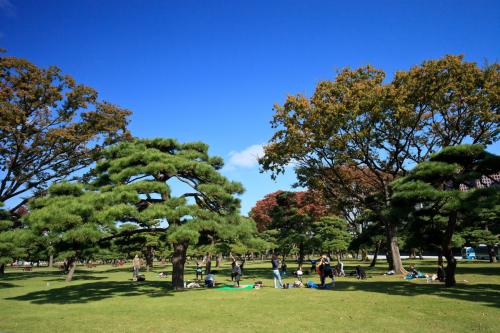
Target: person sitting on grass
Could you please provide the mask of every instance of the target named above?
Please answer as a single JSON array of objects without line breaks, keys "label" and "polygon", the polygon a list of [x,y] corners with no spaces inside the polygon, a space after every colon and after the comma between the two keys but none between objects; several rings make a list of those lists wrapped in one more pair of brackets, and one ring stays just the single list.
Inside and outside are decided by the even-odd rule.
[{"label": "person sitting on grass", "polygon": [[363,268],[362,269],[360,265],[358,265],[355,270],[357,279],[364,279],[366,278],[366,274]]},{"label": "person sitting on grass", "polygon": [[417,278],[419,274],[418,270],[416,269],[415,265],[410,265],[409,271],[408,271],[410,275],[414,278]]},{"label": "person sitting on grass", "polygon": [[296,270],[295,274],[298,280],[302,282],[303,271],[302,270],[300,266],[297,271]]},{"label": "person sitting on grass", "polygon": [[286,260],[283,260],[281,266],[281,274],[282,276],[286,276],[287,274],[287,265],[285,261]]},{"label": "person sitting on grass", "polygon": [[215,275],[212,270],[211,272],[210,270],[209,274],[206,275],[205,280],[205,287],[210,288],[215,287]]}]

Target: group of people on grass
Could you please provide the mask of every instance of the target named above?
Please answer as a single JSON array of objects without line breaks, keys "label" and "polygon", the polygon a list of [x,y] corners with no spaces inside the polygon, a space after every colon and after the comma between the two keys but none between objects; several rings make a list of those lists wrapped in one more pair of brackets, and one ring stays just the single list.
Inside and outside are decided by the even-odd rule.
[{"label": "group of people on grass", "polygon": [[[322,255],[318,260],[310,260],[311,264],[311,273],[316,271],[320,278],[320,285],[312,284],[314,288],[329,288],[335,286],[335,276],[345,276],[344,267],[343,263],[339,261],[338,264],[332,267],[330,258],[326,255]],[[282,278],[287,276],[287,266],[284,260],[281,263],[276,254],[272,254],[271,263],[274,286],[274,288],[285,288],[289,285],[283,283]],[[231,280],[235,282],[235,287],[240,287],[240,283],[243,272],[243,268],[245,260],[238,262],[235,257],[231,253]],[[133,260],[133,279],[138,280],[141,276],[139,272],[142,265],[142,261],[137,254]],[[413,264],[411,265],[409,271],[404,273],[407,274],[404,278],[409,279],[424,277],[424,274],[418,271]],[[215,287],[215,271],[209,271],[204,280],[205,287]],[[444,281],[444,270],[441,263],[438,268],[437,274],[432,275],[430,278],[425,274],[428,280],[435,280]],[[366,273],[359,264],[351,274],[359,279],[366,279]],[[197,261],[195,271],[197,280],[203,279],[203,269],[200,263]],[[300,265],[296,272],[294,272],[294,276],[298,279],[298,282],[302,283],[303,272]],[[327,278],[331,278],[331,284],[327,285],[326,282]],[[389,272],[385,274],[391,275]]]},{"label": "group of people on grass", "polygon": [[[343,263],[339,262],[335,268],[332,267],[330,258],[326,255],[322,255],[319,260],[310,260],[312,265],[311,272],[317,272],[320,278],[320,283],[319,288],[326,288],[326,280],[328,277],[332,280],[330,286],[335,286],[335,276],[345,276],[343,268]],[[274,284],[274,288],[281,288],[286,287],[283,283],[281,277],[287,274],[285,261],[282,262],[281,267],[281,272],[280,270],[279,259],[274,253],[271,260]],[[298,270],[294,274],[301,283],[303,274],[302,268],[299,266]]]}]

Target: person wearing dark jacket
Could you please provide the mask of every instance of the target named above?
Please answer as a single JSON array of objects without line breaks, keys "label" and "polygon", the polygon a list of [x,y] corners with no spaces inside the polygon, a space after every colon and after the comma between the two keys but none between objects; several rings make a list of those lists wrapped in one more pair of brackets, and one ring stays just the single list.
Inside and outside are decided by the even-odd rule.
[{"label": "person wearing dark jacket", "polygon": [[[274,280],[274,287],[277,288],[283,288],[283,284],[282,282],[280,273],[279,268],[279,261],[276,255],[274,254],[273,253],[271,262],[272,264],[272,269]],[[279,283],[279,287],[277,286],[277,282]]]}]

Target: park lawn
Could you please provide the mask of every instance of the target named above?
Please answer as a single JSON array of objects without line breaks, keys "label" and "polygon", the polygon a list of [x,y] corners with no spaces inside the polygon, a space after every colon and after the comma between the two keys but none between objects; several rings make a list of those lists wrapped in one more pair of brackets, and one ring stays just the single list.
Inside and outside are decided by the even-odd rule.
[{"label": "park lawn", "polygon": [[[369,271],[370,278],[360,281],[350,277],[338,278],[334,290],[298,289],[272,289],[272,276],[267,262],[247,262],[242,284],[252,284],[256,280],[264,280],[265,288],[258,290],[225,291],[212,289],[201,289],[173,292],[169,288],[169,281],[158,277],[160,271],[170,271],[170,267],[160,267],[151,272],[145,272],[147,282],[132,282],[130,267],[116,268],[109,266],[77,270],[74,282],[64,283],[64,277],[59,271],[40,268],[30,272],[11,270],[0,280],[0,332],[291,332],[365,332],[498,332],[500,327],[500,264],[478,263],[458,263],[457,287],[447,289],[438,283],[428,284],[424,281],[406,281],[399,277],[381,275],[386,265],[382,262],[375,270]],[[230,284],[228,263],[217,274],[217,282]],[[430,261],[413,261],[423,272],[434,272],[434,264]],[[194,279],[193,265],[188,267],[186,279]],[[346,261],[346,273],[358,262]],[[318,278],[315,274],[311,279],[318,283]],[[286,278],[286,282],[293,282],[294,278]]]}]

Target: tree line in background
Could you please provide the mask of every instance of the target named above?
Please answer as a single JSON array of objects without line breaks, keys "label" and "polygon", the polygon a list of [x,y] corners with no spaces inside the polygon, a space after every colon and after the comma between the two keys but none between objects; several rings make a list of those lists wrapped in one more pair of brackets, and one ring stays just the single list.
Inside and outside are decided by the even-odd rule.
[{"label": "tree line in background", "polygon": [[129,111],[99,100],[96,90],[77,83],[54,66],[43,70],[26,60],[0,56],[0,201],[6,204],[0,211],[0,273],[13,259],[44,260],[54,257],[65,262],[68,282],[72,278],[77,262],[84,260],[130,258],[141,252],[150,268],[154,258],[167,258],[173,263],[172,284],[175,289],[183,289],[185,263],[188,256],[203,257],[209,271],[213,258],[218,264],[222,255],[277,252],[284,257],[294,255],[300,267],[308,255],[322,252],[339,258],[348,252],[374,252],[373,266],[381,250],[388,252],[389,269],[401,270],[400,246],[419,252],[429,249],[437,250],[447,261],[447,285],[453,285],[456,264],[452,250],[454,246],[483,243],[492,246],[498,242],[500,209],[498,187],[462,187],[500,171],[499,157],[486,152],[485,147],[498,139],[498,109],[500,98],[499,66],[495,64],[480,67],[455,56],[448,56],[396,73],[391,82],[385,82],[385,72],[369,67],[342,70],[333,81],[319,82],[313,97],[289,96],[282,106],[277,105],[272,124],[276,131],[260,160],[262,168],[276,177],[292,163],[300,183],[307,191],[280,191],[271,193],[256,203],[248,218],[240,215],[238,195],[244,190],[240,183],[230,181],[219,173],[224,160],[208,155],[208,146],[202,142],[181,143],[169,138],[134,139],[127,129]]}]

